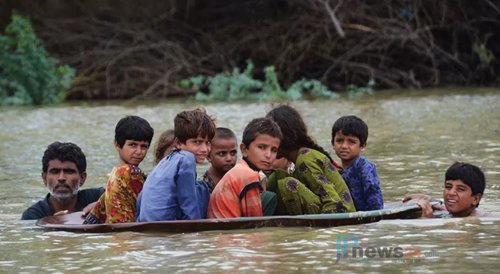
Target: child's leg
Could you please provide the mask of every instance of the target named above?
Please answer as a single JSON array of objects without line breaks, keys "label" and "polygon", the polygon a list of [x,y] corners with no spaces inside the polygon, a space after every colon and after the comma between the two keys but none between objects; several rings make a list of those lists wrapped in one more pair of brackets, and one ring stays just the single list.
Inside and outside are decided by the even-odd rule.
[{"label": "child's leg", "polygon": [[[279,208],[285,208],[289,215],[315,214],[321,214],[321,202],[318,196],[316,195],[302,183],[294,177],[287,177],[282,179],[278,180],[278,192],[281,199],[278,202],[278,209]],[[283,206],[279,206],[281,204]]]},{"label": "child's leg", "polygon": [[315,194],[301,182],[287,173],[286,171],[277,169],[271,175],[268,179],[267,190],[274,192],[277,196],[277,203],[274,215],[290,215],[313,214],[317,214],[321,213],[321,202],[318,196]]}]

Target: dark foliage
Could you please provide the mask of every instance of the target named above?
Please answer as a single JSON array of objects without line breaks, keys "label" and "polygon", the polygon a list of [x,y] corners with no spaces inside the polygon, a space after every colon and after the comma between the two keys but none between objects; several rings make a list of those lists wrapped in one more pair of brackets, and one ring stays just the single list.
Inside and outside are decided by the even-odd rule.
[{"label": "dark foliage", "polygon": [[419,88],[449,85],[493,85],[498,83],[500,46],[500,5],[498,1],[480,0],[473,1],[465,0],[357,0],[347,1],[309,0],[271,1],[249,0],[160,1],[142,0],[140,5],[135,1],[26,1],[9,2],[7,6],[32,16],[37,32],[48,50],[78,71],[75,83],[69,94],[69,98],[117,98],[171,96],[185,94],[187,90],[179,89],[178,81],[196,75],[212,75],[238,67],[244,68],[248,59],[253,61],[258,72],[267,66],[273,65],[284,87],[303,78],[319,80],[333,90],[345,90],[349,84],[364,86],[372,78],[379,88]]}]

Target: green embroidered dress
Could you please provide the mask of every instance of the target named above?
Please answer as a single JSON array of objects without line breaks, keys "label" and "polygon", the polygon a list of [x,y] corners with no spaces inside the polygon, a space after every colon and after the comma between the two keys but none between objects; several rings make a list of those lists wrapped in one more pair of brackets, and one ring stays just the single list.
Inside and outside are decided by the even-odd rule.
[{"label": "green embroidered dress", "polygon": [[268,180],[268,190],[276,193],[278,200],[276,215],[289,214],[293,215],[327,213],[334,213],[355,212],[356,210],[348,188],[342,177],[329,158],[322,153],[316,150],[307,148],[303,148],[299,150],[297,159],[295,164],[296,168],[292,176],[282,170],[275,170]]}]

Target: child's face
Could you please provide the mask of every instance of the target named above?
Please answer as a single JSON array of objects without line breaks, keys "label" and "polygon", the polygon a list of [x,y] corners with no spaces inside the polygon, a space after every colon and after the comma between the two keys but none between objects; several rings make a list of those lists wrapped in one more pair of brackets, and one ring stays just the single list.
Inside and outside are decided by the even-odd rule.
[{"label": "child's face", "polygon": [[449,180],[445,182],[443,195],[444,201],[446,208],[449,212],[455,216],[459,217],[463,217],[468,216],[474,211],[479,202],[481,198],[481,194],[472,195],[472,191],[470,187],[461,180]]},{"label": "child's face", "polygon": [[208,156],[208,159],[214,169],[223,174],[230,170],[231,168],[235,166],[237,159],[237,144],[235,138],[228,138],[222,139],[218,138],[212,140],[210,152]]},{"label": "child's face", "polygon": [[122,148],[115,142],[115,147],[119,154],[121,162],[132,165],[138,166],[143,160],[146,156],[147,152],[149,148],[149,142],[145,141],[126,140]]},{"label": "child's face", "polygon": [[350,161],[354,159],[360,155],[365,146],[365,145],[361,146],[359,138],[355,136],[351,135],[344,135],[342,131],[338,131],[335,135],[334,139],[332,141],[332,145],[335,152],[338,157],[343,161]]},{"label": "child's face", "polygon": [[177,148],[188,151],[194,154],[194,155],[196,159],[196,163],[199,164],[203,163],[206,159],[210,150],[210,142],[207,137],[203,137],[199,136],[195,138],[191,138],[187,139],[185,144],[181,143],[182,142],[177,141]]},{"label": "child's face", "polygon": [[277,152],[280,144],[280,139],[266,134],[257,134],[255,141],[251,142],[248,148],[242,143],[240,147],[243,157],[245,157],[259,169],[264,171],[272,168],[272,164],[276,157]]}]

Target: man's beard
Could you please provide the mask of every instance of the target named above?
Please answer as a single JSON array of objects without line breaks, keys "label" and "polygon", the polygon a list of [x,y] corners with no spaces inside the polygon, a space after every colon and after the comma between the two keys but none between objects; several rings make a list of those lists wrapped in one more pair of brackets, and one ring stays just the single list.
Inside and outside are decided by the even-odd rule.
[{"label": "man's beard", "polygon": [[[54,189],[58,187],[57,186],[53,189],[52,189],[49,187],[47,187],[48,191],[49,191],[50,195],[60,202],[63,203],[69,202],[72,198],[76,196],[79,190],[79,185],[76,185],[76,186],[71,192],[59,193],[54,192]],[[67,185],[68,184],[63,184],[70,189],[72,188]]]}]

